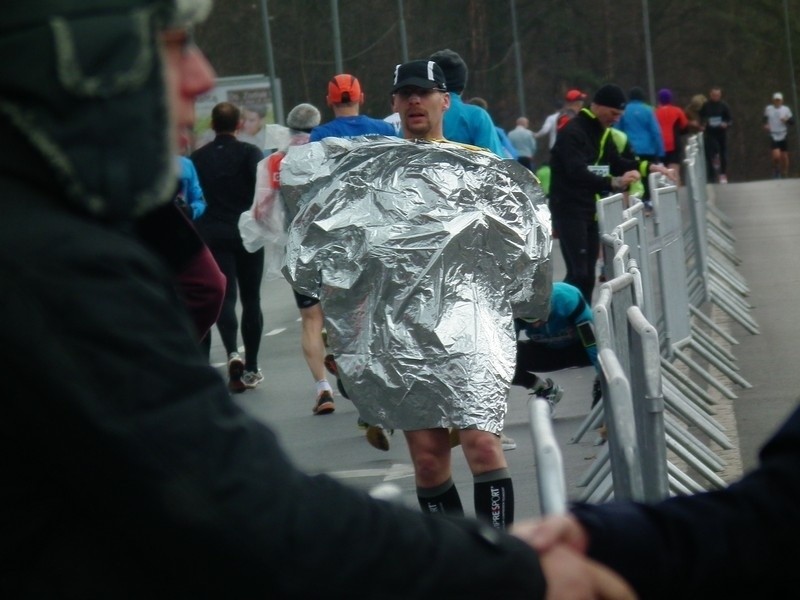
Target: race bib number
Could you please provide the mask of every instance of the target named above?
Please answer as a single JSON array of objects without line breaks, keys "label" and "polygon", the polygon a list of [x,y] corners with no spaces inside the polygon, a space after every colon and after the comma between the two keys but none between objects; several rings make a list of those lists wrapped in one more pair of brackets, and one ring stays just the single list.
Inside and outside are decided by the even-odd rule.
[{"label": "race bib number", "polygon": [[609,176],[610,172],[610,167],[607,165],[589,165],[588,168],[590,172],[601,177],[605,177]]}]

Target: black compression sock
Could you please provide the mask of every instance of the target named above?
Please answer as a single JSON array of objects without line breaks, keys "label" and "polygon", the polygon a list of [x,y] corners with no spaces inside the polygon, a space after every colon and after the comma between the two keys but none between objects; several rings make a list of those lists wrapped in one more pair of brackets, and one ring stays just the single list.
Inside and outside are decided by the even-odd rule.
[{"label": "black compression sock", "polygon": [[478,475],[474,477],[474,494],[475,512],[477,517],[490,523],[495,529],[507,529],[514,521],[514,499],[513,484],[506,467]]},{"label": "black compression sock", "polygon": [[463,516],[464,512],[460,497],[452,479],[450,478],[442,484],[433,488],[423,488],[417,487],[417,493],[418,499],[421,509],[425,512],[433,514],[443,514],[453,516]]}]

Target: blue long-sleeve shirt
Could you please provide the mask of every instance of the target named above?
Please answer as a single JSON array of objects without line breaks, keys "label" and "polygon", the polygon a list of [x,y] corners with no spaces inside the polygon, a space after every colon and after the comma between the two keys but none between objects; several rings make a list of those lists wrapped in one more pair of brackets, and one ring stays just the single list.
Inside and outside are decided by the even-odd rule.
[{"label": "blue long-sleeve shirt", "polygon": [[444,115],[444,137],[449,141],[464,143],[488,149],[501,158],[506,156],[503,146],[490,116],[485,110],[478,106],[464,103],[459,94],[450,91],[451,106]]},{"label": "blue long-sleeve shirt", "polygon": [[190,207],[192,214],[192,219],[196,220],[204,214],[207,205],[204,196],[194,164],[188,157],[179,156],[181,169],[179,194],[186,204]]},{"label": "blue long-sleeve shirt", "polygon": [[632,100],[627,104],[617,127],[628,135],[629,141],[635,153],[640,156],[664,157],[665,153],[664,144],[660,128],[653,109],[642,101]]}]

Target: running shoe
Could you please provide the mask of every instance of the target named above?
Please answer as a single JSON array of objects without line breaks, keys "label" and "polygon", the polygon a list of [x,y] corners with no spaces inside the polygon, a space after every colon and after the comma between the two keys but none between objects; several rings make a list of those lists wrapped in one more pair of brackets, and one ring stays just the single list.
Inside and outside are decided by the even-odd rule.
[{"label": "running shoe", "polygon": [[561,386],[557,385],[549,378],[540,381],[539,385],[531,390],[534,395],[547,401],[550,406],[551,417],[553,414],[556,406],[563,396],[563,389]]},{"label": "running shoe", "polygon": [[[514,439],[509,437],[501,432],[500,436],[500,440],[502,448],[505,451],[516,449],[517,445]],[[461,444],[459,430],[456,428],[449,428],[449,433],[450,447],[453,448]]]},{"label": "running shoe", "polygon": [[452,427],[448,429],[449,441],[451,448],[455,448],[461,444],[460,435],[459,429],[455,428],[456,427]]},{"label": "running shoe", "polygon": [[242,383],[244,384],[247,389],[253,389],[259,385],[265,379],[260,369],[256,371],[245,371],[241,379]]},{"label": "running shoe", "polygon": [[238,393],[243,392],[248,388],[242,379],[244,374],[244,362],[241,357],[237,352],[234,352],[229,354],[227,367],[229,376],[228,387],[231,392]]},{"label": "running shoe", "polygon": [[507,451],[516,449],[517,445],[514,439],[507,436],[503,433],[500,434],[500,439],[503,451]]},{"label": "running shoe", "polygon": [[335,409],[333,398],[330,390],[324,390],[317,396],[316,403],[312,411],[314,415],[323,415],[333,413]]},{"label": "running shoe", "polygon": [[382,451],[388,451],[390,447],[388,438],[384,429],[378,426],[369,425],[366,430],[366,439],[371,446]]}]

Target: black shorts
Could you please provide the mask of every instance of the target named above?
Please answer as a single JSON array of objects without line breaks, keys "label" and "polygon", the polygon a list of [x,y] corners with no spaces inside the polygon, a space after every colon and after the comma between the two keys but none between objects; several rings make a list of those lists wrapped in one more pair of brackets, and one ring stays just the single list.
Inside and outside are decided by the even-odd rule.
[{"label": "black shorts", "polygon": [[300,294],[294,290],[292,290],[295,298],[296,304],[299,309],[309,308],[319,303],[319,299],[312,297]]},{"label": "black shorts", "polygon": [[785,138],[779,141],[771,140],[771,149],[778,149],[784,152],[788,152],[787,139]]}]

